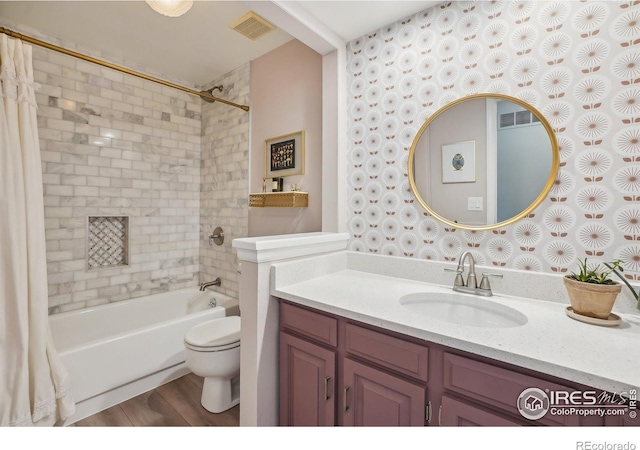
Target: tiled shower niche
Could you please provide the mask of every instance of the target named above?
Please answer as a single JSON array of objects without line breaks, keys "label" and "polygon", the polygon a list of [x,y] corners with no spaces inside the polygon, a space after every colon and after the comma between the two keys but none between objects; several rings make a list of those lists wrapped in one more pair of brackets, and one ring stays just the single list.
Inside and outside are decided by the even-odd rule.
[{"label": "tiled shower niche", "polygon": [[129,216],[88,216],[87,229],[87,268],[90,270],[104,268],[120,267],[128,265],[129,257],[128,253],[129,249],[128,241],[129,233]]}]

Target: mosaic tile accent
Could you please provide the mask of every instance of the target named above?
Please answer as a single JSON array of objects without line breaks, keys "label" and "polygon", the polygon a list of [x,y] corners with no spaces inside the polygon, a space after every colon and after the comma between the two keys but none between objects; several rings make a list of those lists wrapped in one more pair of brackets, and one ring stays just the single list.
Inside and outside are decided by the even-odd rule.
[{"label": "mosaic tile accent", "polygon": [[[396,22],[348,43],[348,225],[350,250],[453,262],[463,250],[470,250],[479,264],[552,273],[575,271],[576,259],[587,257],[594,263],[622,258],[628,279],[640,280],[640,57],[640,5],[632,1],[517,1],[471,1],[447,2]],[[476,232],[450,228],[426,214],[411,192],[407,174],[407,158],[413,138],[424,121],[439,108],[457,98],[480,92],[501,93],[521,98],[543,113],[554,129],[560,146],[561,167],[550,195],[529,217],[502,229]]]},{"label": "mosaic tile accent", "polygon": [[128,250],[129,218],[125,216],[109,216],[105,217],[97,216],[88,216],[87,239],[87,265],[89,269],[95,269],[128,265]]}]

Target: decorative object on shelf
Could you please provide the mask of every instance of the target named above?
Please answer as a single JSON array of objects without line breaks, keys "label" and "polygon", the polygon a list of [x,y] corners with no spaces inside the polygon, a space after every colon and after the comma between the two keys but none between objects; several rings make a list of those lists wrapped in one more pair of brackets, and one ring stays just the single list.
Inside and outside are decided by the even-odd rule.
[{"label": "decorative object on shelf", "polygon": [[605,271],[600,270],[599,265],[593,268],[589,268],[587,262],[587,257],[584,260],[579,262],[579,272],[567,275],[563,278],[570,300],[573,313],[584,316],[604,320],[609,320],[613,306],[618,295],[621,291],[622,285],[610,279],[609,275],[616,269],[622,270],[619,260],[611,263],[613,267]]},{"label": "decorative object on shelf", "polygon": [[266,178],[263,177],[262,187],[262,191],[263,193],[266,192]]},{"label": "decorative object on shelf", "polygon": [[280,136],[265,140],[265,169],[264,178],[270,178],[304,174],[305,131],[298,131],[290,134]]},{"label": "decorative object on shelf", "polygon": [[301,189],[300,186],[296,184],[292,184],[291,186],[290,184],[290,191],[294,192],[298,192],[302,190]]},{"label": "decorative object on shelf", "polygon": [[280,192],[274,193],[252,193],[249,197],[249,207],[308,207],[308,192]]},{"label": "decorative object on shelf", "polygon": [[452,144],[442,145],[442,183],[464,183],[476,181],[475,170],[475,139],[469,141],[457,142]]},{"label": "decorative object on shelf", "polygon": [[283,190],[283,178],[281,177],[277,177],[272,179],[271,191],[274,192],[282,192]]},{"label": "decorative object on shelf", "polygon": [[145,0],[148,5],[155,11],[165,16],[170,17],[178,17],[184,14],[190,10],[193,5],[193,0]]}]

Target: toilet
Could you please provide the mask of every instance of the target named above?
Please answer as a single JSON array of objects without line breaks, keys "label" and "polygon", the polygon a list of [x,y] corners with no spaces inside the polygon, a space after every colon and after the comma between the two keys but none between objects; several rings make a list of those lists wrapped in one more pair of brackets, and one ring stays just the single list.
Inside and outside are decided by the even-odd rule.
[{"label": "toilet", "polygon": [[201,403],[204,408],[213,413],[219,413],[227,410],[238,404],[240,399],[240,326],[241,320],[239,316],[230,316],[200,323],[187,331],[184,337],[185,349],[185,362],[188,368],[195,374],[204,378],[204,382]]}]

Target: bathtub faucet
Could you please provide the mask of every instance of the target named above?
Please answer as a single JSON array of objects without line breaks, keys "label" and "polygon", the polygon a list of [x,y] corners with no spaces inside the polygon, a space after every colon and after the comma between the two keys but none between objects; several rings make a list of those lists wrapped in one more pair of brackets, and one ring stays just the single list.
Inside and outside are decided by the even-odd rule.
[{"label": "bathtub faucet", "polygon": [[221,280],[218,276],[215,280],[208,282],[204,282],[200,284],[200,286],[199,290],[201,291],[205,291],[206,288],[210,286],[220,286],[221,284]]}]

